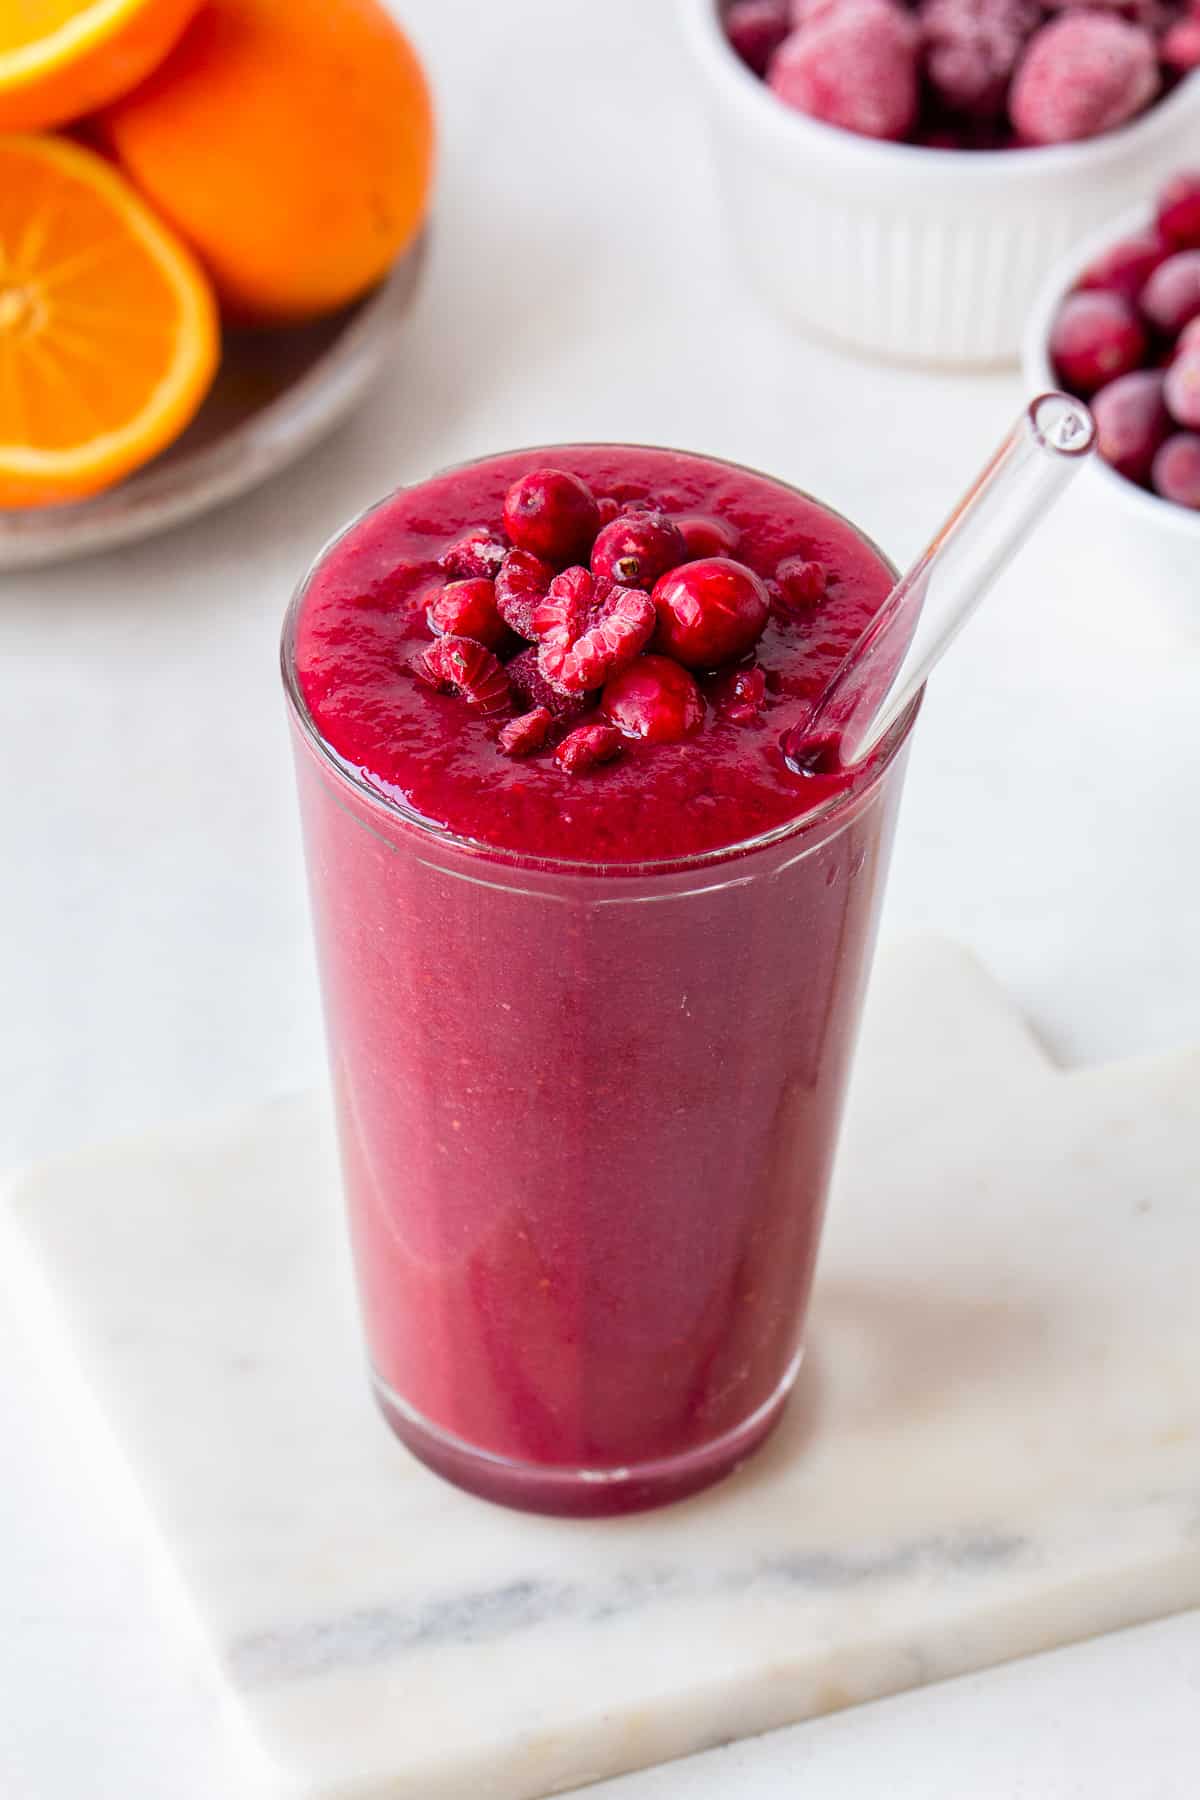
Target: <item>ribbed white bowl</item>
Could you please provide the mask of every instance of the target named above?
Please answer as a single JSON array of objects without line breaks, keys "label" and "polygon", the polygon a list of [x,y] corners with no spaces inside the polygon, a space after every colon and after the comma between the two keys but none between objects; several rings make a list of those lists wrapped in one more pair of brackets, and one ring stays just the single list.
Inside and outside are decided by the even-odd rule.
[{"label": "ribbed white bowl", "polygon": [[1086,143],[1017,151],[958,152],[876,142],[820,123],[786,107],[736,58],[721,30],[717,0],[678,0],[687,36],[705,85],[718,175],[736,250],[754,286],[775,311],[803,327],[876,353],[931,363],[984,365],[1016,360],[1029,307],[1046,274],[1083,232],[1140,200],[1200,147],[1200,78],[1193,76],[1131,125]]}]

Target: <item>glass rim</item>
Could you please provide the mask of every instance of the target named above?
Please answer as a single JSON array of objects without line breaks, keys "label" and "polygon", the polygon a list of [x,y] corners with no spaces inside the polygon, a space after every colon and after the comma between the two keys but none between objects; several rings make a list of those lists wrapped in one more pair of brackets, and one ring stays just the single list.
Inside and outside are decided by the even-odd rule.
[{"label": "glass rim", "polygon": [[291,595],[284,617],[280,645],[280,666],[285,695],[302,736],[315,755],[361,799],[418,836],[476,859],[528,870],[596,877],[667,875],[715,866],[802,836],[858,808],[882,782],[908,738],[922,702],[923,688],[875,749],[858,775],[815,807],[752,837],[698,852],[624,863],[534,854],[467,836],[429,819],[404,802],[380,791],[330,744],[316,724],[300,686],[295,665],[296,632],[302,607],[313,579],[334,547],[398,495],[441,476],[453,475],[504,458],[574,449],[605,450],[636,449],[688,457],[756,477],[814,504],[849,528],[898,580],[900,571],[873,539],[843,513],[802,488],[751,466],[707,453],[661,445],[600,440],[576,440],[516,447],[450,464],[417,481],[401,483],[361,509],[327,539],[310,562]]}]

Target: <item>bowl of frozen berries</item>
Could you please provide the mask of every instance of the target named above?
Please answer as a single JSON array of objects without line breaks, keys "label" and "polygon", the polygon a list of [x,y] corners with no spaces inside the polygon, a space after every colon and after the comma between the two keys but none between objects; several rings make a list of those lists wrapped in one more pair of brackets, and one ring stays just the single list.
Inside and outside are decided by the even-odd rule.
[{"label": "bowl of frozen berries", "polygon": [[718,178],[742,263],[752,283],[775,310],[804,328],[876,353],[929,363],[986,365],[1016,360],[1030,304],[1045,274],[1081,234],[1134,202],[1182,161],[1200,133],[1200,0],[678,0],[707,98]]}]

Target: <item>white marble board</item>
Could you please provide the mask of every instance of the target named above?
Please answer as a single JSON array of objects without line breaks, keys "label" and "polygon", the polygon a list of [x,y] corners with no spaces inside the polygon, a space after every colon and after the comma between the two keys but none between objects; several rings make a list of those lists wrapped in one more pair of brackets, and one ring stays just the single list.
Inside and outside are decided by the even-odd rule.
[{"label": "white marble board", "polygon": [[1200,1602],[1200,1051],[1064,1075],[1051,1065],[979,968],[954,947],[928,939],[885,954],[874,978],[800,1388],[776,1439],[747,1469],[704,1497],[657,1514],[591,1525],[530,1518],[488,1507],[438,1482],[392,1442],[366,1398],[324,1104],[308,1096],[39,1168],[15,1184],[6,1214],[53,1294],[45,1328],[66,1331],[81,1373],[126,1451],[233,1691],[263,1742],[303,1792],[327,1800],[521,1800]]}]

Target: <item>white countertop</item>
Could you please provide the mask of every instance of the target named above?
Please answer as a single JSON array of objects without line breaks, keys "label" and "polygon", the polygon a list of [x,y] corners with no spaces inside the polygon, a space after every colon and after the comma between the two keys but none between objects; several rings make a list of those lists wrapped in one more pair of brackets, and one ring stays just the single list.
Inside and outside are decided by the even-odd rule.
[{"label": "white countertop", "polygon": [[[304,1085],[323,1077],[322,1050],[274,652],[289,587],[329,531],[392,483],[494,447],[575,437],[681,443],[759,465],[821,492],[904,559],[943,513],[1020,403],[1015,376],[953,377],[869,365],[788,336],[758,312],[726,261],[695,98],[666,3],[404,0],[443,101],[443,173],[429,281],[392,377],[355,421],[294,472],[241,503],[142,547],[0,584],[0,679],[5,774],[0,811],[9,864],[0,907],[0,1163],[13,1163]],[[1200,647],[1157,627],[1146,597],[1105,582],[1102,543],[1073,503],[971,629],[931,691],[911,772],[884,929],[936,928],[969,943],[1021,1001],[1056,1054],[1082,1063],[1200,1040],[1200,958],[1194,938]],[[0,1492],[0,1792],[14,1800],[230,1800],[258,1789],[253,1760],[230,1727],[145,1533],[142,1511],[94,1421],[65,1410],[59,1376],[28,1348],[22,1291],[0,1315],[0,1410],[7,1452]],[[1194,1615],[840,1716],[597,1790],[627,1800],[792,1793],[802,1777],[820,1794],[1184,1800],[1200,1757],[1200,1620]]]}]

